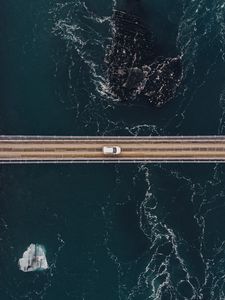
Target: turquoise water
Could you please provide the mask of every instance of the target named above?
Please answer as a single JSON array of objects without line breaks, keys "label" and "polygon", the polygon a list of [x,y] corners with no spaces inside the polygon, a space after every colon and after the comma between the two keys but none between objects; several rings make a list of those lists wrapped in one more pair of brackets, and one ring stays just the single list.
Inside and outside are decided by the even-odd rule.
[{"label": "turquoise water", "polygon": [[[0,166],[0,299],[89,300],[116,300],[179,299],[210,300],[225,299],[224,277],[225,273],[225,213],[224,166],[219,164],[185,165],[36,165]],[[224,134],[225,82],[225,30],[224,23],[225,11],[224,0],[171,1],[167,0],[143,1],[138,12],[145,22],[153,27],[167,53],[173,54],[174,49],[182,55],[183,73],[182,80],[173,100],[160,110],[147,105],[129,105],[118,103],[107,90],[106,66],[104,60],[106,47],[112,43],[112,9],[117,6],[126,9],[129,1],[98,0],[94,1],[8,0],[0,4],[1,23],[0,134],[81,135],[173,135]],[[45,246],[50,269],[45,272],[29,274],[20,272],[16,263],[30,243],[39,243]]]}]

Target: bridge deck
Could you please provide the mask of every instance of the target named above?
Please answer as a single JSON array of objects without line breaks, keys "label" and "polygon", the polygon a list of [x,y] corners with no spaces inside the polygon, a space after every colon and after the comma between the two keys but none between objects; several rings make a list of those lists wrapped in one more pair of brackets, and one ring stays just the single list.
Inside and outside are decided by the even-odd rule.
[{"label": "bridge deck", "polygon": [[[223,136],[171,137],[105,137],[65,137],[43,136],[0,136],[0,163],[13,163],[56,162],[148,162],[225,162],[225,137]],[[102,151],[102,146],[116,146],[121,146],[121,154],[116,156],[104,155]]]}]

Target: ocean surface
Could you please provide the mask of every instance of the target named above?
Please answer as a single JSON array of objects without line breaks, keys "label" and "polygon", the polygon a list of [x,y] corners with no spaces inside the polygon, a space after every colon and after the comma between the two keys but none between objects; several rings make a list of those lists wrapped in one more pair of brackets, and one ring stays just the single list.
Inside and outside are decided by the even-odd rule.
[{"label": "ocean surface", "polygon": [[[225,300],[225,164],[126,164],[116,165],[39,164],[33,165],[0,165],[0,300],[185,300]],[[105,52],[113,43],[112,11],[116,8],[127,9],[137,1],[113,0],[6,0],[0,2],[0,134],[34,135],[225,135],[225,0],[145,0],[138,2],[140,18],[153,29],[155,35],[160,37],[164,49],[175,50],[182,58],[182,78],[173,99],[160,109],[139,102],[121,103],[109,91],[106,75]],[[50,268],[46,272],[24,273],[18,269],[18,260],[31,243],[44,244]]]}]

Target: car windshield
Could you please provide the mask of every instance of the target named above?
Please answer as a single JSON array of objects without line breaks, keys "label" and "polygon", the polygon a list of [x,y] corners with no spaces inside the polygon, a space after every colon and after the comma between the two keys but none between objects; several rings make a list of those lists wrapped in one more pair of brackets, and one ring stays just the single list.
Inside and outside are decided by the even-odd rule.
[{"label": "car windshield", "polygon": [[116,147],[113,147],[113,153],[116,153],[117,151]]}]

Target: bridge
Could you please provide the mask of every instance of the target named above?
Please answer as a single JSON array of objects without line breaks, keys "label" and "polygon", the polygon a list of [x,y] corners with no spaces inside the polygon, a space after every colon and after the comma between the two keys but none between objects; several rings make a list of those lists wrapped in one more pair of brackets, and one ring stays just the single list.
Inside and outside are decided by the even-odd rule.
[{"label": "bridge", "polygon": [[[4,164],[9,163],[162,163],[175,162],[179,163],[188,162],[208,162],[212,163],[221,162],[225,162],[225,136],[179,136],[141,137],[125,136],[121,137],[99,136],[92,137],[58,136],[0,136],[0,163]],[[117,155],[104,154],[102,150],[104,146],[119,146],[121,149],[121,153]]]}]

